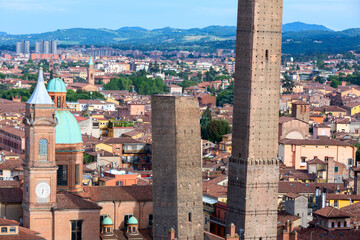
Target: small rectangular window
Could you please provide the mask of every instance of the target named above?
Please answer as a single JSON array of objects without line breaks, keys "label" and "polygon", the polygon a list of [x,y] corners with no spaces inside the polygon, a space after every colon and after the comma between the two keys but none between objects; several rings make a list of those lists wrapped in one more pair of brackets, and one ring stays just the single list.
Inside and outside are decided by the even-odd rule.
[{"label": "small rectangular window", "polygon": [[339,171],[338,167],[336,166],[334,170],[336,173]]},{"label": "small rectangular window", "polygon": [[15,233],[16,231],[16,227],[10,227],[10,233]]}]

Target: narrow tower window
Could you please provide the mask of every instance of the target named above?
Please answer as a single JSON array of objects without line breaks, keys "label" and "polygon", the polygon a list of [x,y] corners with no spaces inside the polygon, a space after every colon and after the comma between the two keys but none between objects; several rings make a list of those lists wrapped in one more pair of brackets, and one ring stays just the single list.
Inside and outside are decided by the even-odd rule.
[{"label": "narrow tower window", "polygon": [[189,222],[192,222],[192,214],[190,213],[188,214],[189,220]]},{"label": "narrow tower window", "polygon": [[48,141],[45,139],[41,139],[39,142],[39,155],[45,156],[43,155],[48,155]]},{"label": "narrow tower window", "polygon": [[267,59],[269,58],[269,50],[266,50],[265,53],[266,60]]},{"label": "narrow tower window", "polygon": [[58,165],[57,176],[57,185],[60,186],[67,186],[67,165]]},{"label": "narrow tower window", "polygon": [[61,106],[61,97],[58,96],[57,99],[57,108],[60,108]]},{"label": "narrow tower window", "polygon": [[78,185],[79,183],[79,164],[76,164],[75,167],[75,185]]}]

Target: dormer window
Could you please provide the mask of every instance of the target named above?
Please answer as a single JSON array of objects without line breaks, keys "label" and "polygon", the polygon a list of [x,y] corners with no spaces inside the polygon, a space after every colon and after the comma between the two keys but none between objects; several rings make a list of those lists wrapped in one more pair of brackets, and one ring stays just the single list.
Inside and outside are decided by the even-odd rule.
[{"label": "dormer window", "polygon": [[1,233],[7,233],[7,227],[2,227],[1,229]]}]

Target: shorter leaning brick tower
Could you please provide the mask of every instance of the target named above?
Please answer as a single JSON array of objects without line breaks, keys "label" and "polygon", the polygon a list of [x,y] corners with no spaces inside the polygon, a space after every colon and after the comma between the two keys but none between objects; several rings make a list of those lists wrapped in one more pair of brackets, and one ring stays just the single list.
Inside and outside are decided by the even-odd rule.
[{"label": "shorter leaning brick tower", "polygon": [[175,235],[179,240],[186,239],[203,239],[203,216],[202,193],[201,159],[200,115],[198,102],[195,98],[188,96],[178,96],[158,95],[152,96],[152,100],[153,164],[153,196],[154,212],[153,235],[155,240],[162,239],[167,239],[171,228],[175,229]]}]

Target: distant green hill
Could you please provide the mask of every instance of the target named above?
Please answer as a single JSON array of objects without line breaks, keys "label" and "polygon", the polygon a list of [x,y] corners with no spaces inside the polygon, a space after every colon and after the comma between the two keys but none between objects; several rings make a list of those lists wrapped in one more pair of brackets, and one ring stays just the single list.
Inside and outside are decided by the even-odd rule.
[{"label": "distant green hill", "polygon": [[[0,46],[3,45],[3,49],[10,45],[14,46],[16,42],[25,39],[30,41],[33,47],[34,42],[42,39],[47,40],[58,40],[60,45],[86,45],[109,46],[117,47],[122,49],[159,50],[187,50],[214,51],[219,48],[231,49],[235,49],[236,27],[232,26],[210,26],[203,28],[181,29],[168,27],[157,29],[149,30],[139,27],[124,27],[116,30],[106,29],[72,28],[37,34],[31,34],[13,35],[0,32]],[[342,31],[333,31],[321,25],[313,25],[301,23],[284,24],[283,41],[283,53],[293,54],[312,53],[326,53],[347,51],[360,49],[360,28],[349,29]]]},{"label": "distant green hill", "polygon": [[330,31],[334,31],[322,25],[310,24],[308,24],[300,22],[294,22],[292,23],[284,24],[283,27],[283,32],[293,32],[308,31],[315,30]]}]

